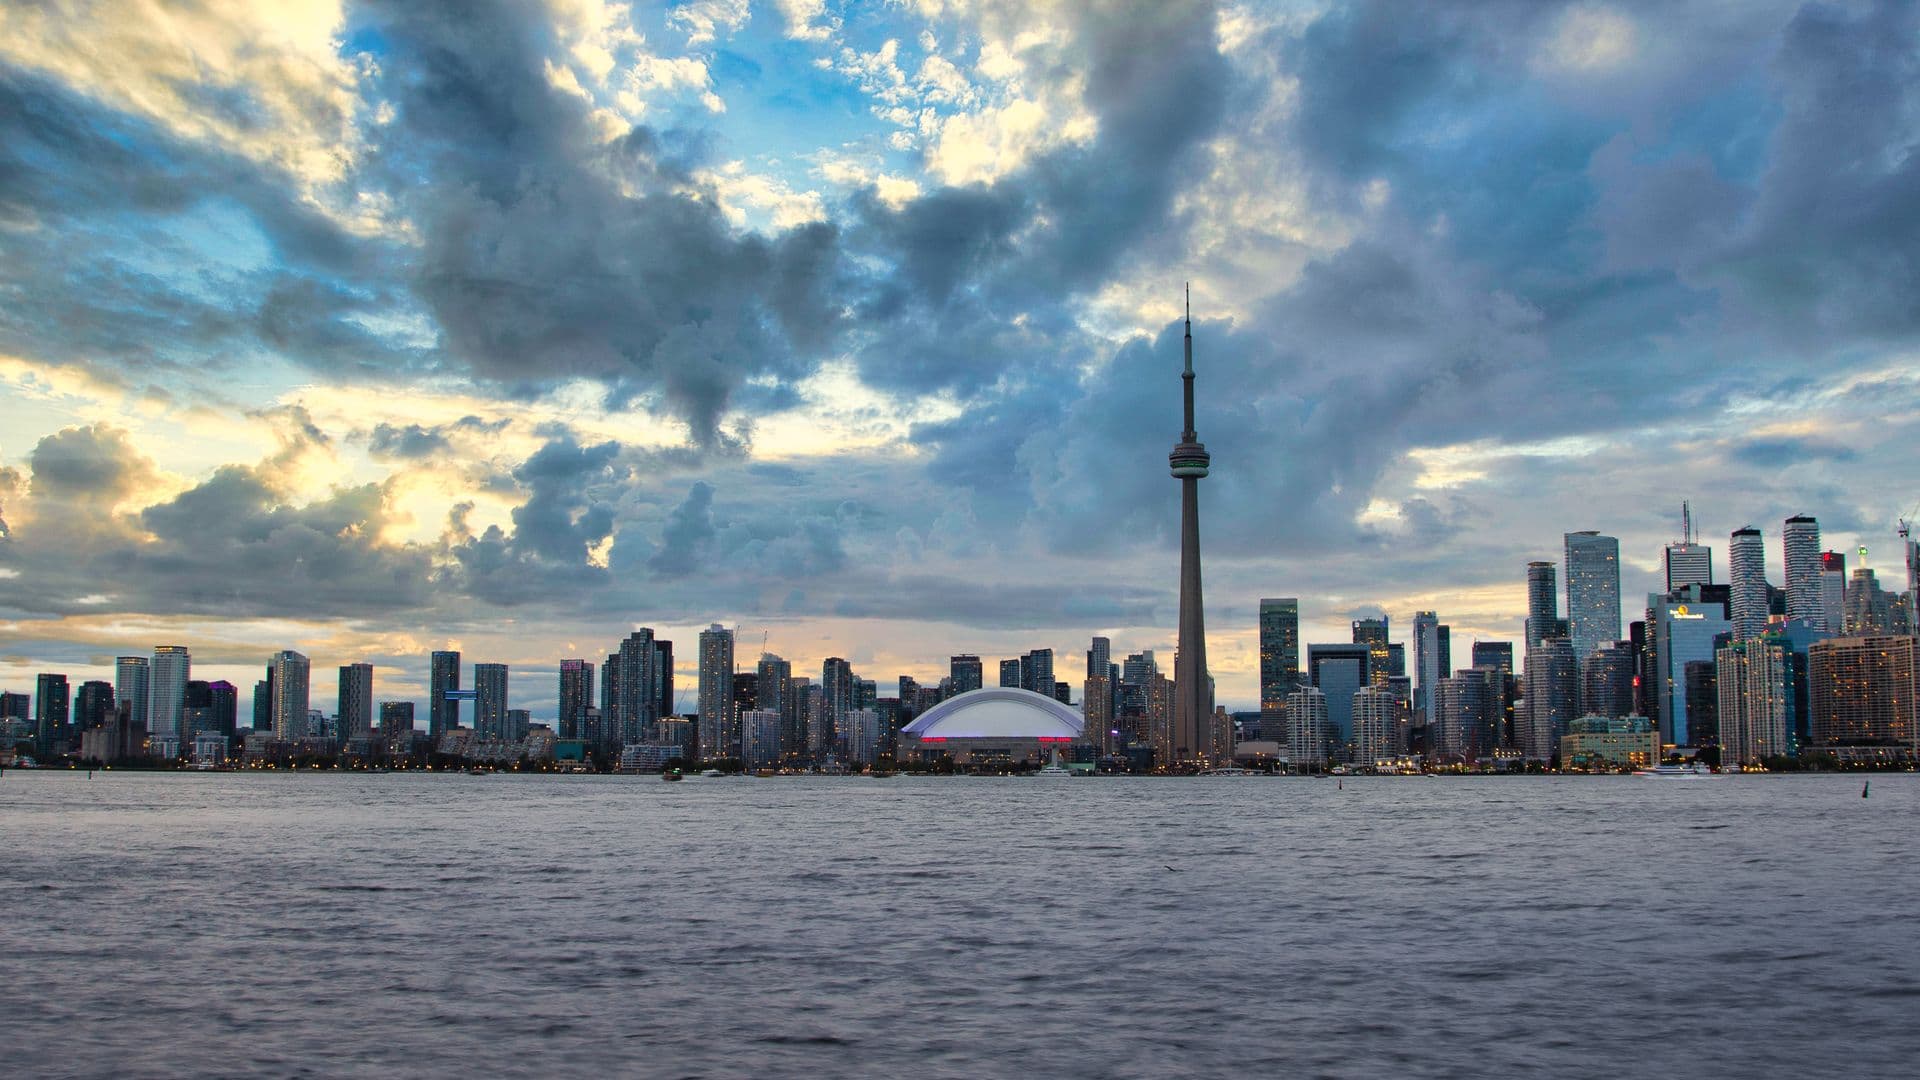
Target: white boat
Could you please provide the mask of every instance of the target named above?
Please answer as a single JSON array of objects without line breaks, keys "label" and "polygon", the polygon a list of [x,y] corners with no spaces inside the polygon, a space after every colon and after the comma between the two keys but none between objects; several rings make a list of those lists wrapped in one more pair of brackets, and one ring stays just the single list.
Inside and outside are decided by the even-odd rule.
[{"label": "white boat", "polygon": [[1059,752],[1054,750],[1050,763],[1037,771],[1035,775],[1041,777],[1057,777],[1062,778],[1069,777],[1072,772],[1061,763]]},{"label": "white boat", "polygon": [[1664,763],[1645,769],[1635,771],[1634,775],[1653,778],[1680,779],[1714,778],[1717,774],[1698,761],[1685,763]]},{"label": "white boat", "polygon": [[1251,770],[1236,766],[1227,766],[1208,770],[1200,775],[1208,776],[1239,777],[1259,775]]}]

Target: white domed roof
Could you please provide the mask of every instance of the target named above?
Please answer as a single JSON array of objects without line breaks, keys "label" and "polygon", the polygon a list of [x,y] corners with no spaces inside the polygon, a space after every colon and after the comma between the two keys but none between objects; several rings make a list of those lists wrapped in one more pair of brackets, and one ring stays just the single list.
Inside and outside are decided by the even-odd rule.
[{"label": "white domed roof", "polygon": [[926,741],[944,739],[1025,739],[1069,740],[1080,736],[1084,722],[1078,712],[1050,697],[1018,688],[994,687],[969,691],[936,705],[902,730]]}]

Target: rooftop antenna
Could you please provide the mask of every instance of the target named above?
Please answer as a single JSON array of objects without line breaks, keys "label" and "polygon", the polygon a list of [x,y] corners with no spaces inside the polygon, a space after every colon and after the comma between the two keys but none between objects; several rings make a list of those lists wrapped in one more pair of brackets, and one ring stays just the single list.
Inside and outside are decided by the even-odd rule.
[{"label": "rooftop antenna", "polygon": [[1683,528],[1683,545],[1692,545],[1693,537],[1690,507],[1690,501],[1683,500],[1682,518]]}]

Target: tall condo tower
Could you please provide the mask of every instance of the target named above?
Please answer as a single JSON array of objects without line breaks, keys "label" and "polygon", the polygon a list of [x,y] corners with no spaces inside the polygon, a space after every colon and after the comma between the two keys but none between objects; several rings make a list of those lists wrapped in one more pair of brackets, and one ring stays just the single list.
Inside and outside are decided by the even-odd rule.
[{"label": "tall condo tower", "polygon": [[1764,575],[1764,551],[1762,534],[1758,528],[1747,526],[1733,532],[1730,537],[1729,558],[1730,608],[1733,638],[1737,642],[1758,637],[1765,631],[1768,617],[1767,604],[1767,586]]},{"label": "tall condo tower", "polygon": [[1189,292],[1184,338],[1184,426],[1180,441],[1170,453],[1171,474],[1181,483],[1182,500],[1180,599],[1175,680],[1175,701],[1170,764],[1192,760],[1209,752],[1213,744],[1208,731],[1213,711],[1211,684],[1206,661],[1197,494],[1197,481],[1209,474],[1210,456],[1196,436],[1194,413],[1194,379]]},{"label": "tall condo tower", "polygon": [[[1818,519],[1805,515],[1796,515],[1785,520],[1783,528],[1783,556],[1788,618],[1812,621],[1818,626],[1826,615],[1820,574],[1822,570]],[[1824,628],[1832,632],[1840,632],[1841,626],[1836,621]]]},{"label": "tall condo tower", "polygon": [[1622,637],[1618,539],[1590,530],[1564,534],[1566,611],[1576,661],[1583,663],[1595,648],[1617,641]]}]

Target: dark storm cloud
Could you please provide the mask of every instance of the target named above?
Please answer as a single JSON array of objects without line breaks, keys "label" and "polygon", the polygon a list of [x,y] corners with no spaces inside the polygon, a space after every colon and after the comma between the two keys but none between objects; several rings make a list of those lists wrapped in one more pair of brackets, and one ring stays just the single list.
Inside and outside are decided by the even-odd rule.
[{"label": "dark storm cloud", "polygon": [[28,458],[32,474],[32,493],[35,497],[62,500],[93,500],[104,507],[135,492],[154,478],[153,464],[134,448],[123,430],[103,426],[66,428],[39,441]]},{"label": "dark storm cloud", "polygon": [[577,375],[601,380],[614,403],[652,397],[689,424],[700,446],[723,441],[722,420],[744,380],[754,375],[798,376],[837,330],[840,258],[834,226],[814,223],[770,237],[734,234],[714,200],[686,198],[690,166],[701,158],[699,141],[640,127],[604,144],[581,102],[550,87],[542,71],[554,43],[539,11],[520,5],[483,4],[445,10],[398,3],[367,8],[389,51],[383,88],[398,110],[382,139],[382,163],[424,241],[410,281],[444,335],[444,362],[506,384],[537,386]]}]

